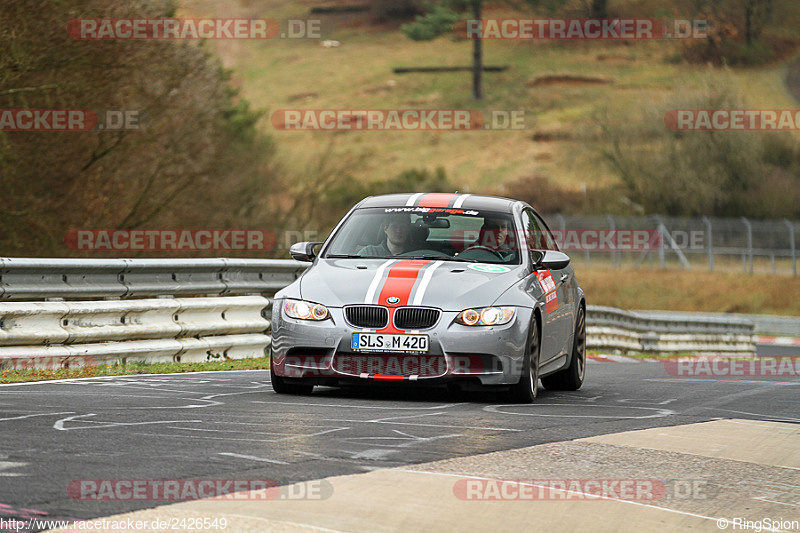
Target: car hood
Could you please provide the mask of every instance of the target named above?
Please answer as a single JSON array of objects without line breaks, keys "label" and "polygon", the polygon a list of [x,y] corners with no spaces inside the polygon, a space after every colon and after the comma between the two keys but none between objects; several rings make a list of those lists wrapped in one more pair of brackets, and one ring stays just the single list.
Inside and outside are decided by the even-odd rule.
[{"label": "car hood", "polygon": [[385,300],[392,297],[399,299],[394,305],[417,305],[437,307],[447,311],[458,311],[471,307],[492,305],[501,294],[523,277],[523,267],[519,265],[478,264],[449,261],[365,259],[321,259],[300,277],[300,294],[303,299],[335,307],[346,305],[368,303],[386,305],[393,305]]}]

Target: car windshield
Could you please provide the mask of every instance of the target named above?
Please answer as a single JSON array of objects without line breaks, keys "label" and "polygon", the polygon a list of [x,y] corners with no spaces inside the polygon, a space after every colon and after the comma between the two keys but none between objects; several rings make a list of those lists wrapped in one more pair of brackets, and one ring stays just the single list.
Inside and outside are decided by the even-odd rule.
[{"label": "car windshield", "polygon": [[515,226],[512,214],[477,210],[416,207],[361,208],[352,213],[335,234],[325,254],[326,258],[401,258],[435,259],[482,263],[520,264],[519,248],[514,244]]}]

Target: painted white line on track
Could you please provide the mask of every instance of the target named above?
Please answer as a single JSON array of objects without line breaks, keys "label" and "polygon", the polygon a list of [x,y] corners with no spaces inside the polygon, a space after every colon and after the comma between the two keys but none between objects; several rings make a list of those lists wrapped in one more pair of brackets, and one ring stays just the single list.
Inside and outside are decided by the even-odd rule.
[{"label": "painted white line on track", "polygon": [[[310,434],[302,434],[279,438],[277,439],[256,439],[240,438],[218,437],[195,435],[180,435],[180,438],[191,438],[209,440],[238,441],[272,443],[311,437],[329,433],[352,429],[349,427],[344,427],[342,428],[336,428],[326,431]],[[140,432],[139,435],[175,438],[177,434],[173,433],[162,434],[164,433],[144,433]]]},{"label": "painted white line on track", "polygon": [[42,413],[25,415],[13,417],[4,418],[0,418],[0,422],[5,421],[24,419],[35,417],[46,416],[50,416],[70,414],[74,414],[76,412],[55,412],[53,413]]},{"label": "painted white line on track", "polygon": [[29,463],[23,462],[4,461],[0,461],[0,477],[17,477],[26,476],[26,474],[15,472],[6,472],[6,470],[21,468],[30,464]]},{"label": "painted white line on track", "polygon": [[[113,427],[136,426],[157,424],[180,423],[202,423],[202,420],[173,420],[159,421],[137,422],[109,422],[90,420],[85,420],[83,418],[97,416],[94,412],[88,414],[71,416],[59,420],[54,423],[53,429],[65,431],[88,429],[101,429]],[[64,423],[76,420],[82,422],[95,425],[90,425],[71,427],[64,427]]]},{"label": "painted white line on track", "polygon": [[387,410],[435,410],[444,409],[459,405],[458,403],[455,403],[440,405],[425,407],[411,407],[389,406],[362,405],[346,404],[325,404],[306,402],[271,402],[255,400],[251,403],[258,403],[288,405],[298,405],[320,407],[332,407],[352,409],[375,409],[384,411]]},{"label": "painted white line on track", "polygon": [[548,414],[536,412],[531,413],[503,411],[501,408],[507,407],[521,407],[517,404],[510,404],[487,406],[483,408],[484,411],[515,416],[529,416],[563,418],[583,418],[606,419],[645,419],[665,417],[677,413],[671,410],[647,407],[638,407],[627,405],[608,405],[590,404],[586,405],[566,404],[555,404],[535,403],[532,407],[577,407],[582,410],[589,407],[608,408],[616,410],[625,409],[634,409],[641,410],[656,411],[656,413],[645,416],[594,415],[586,414]]},{"label": "painted white line on track", "polygon": [[371,423],[375,423],[379,422],[395,420],[404,419],[425,417],[442,415],[447,413],[443,412],[434,412],[432,413],[424,413],[412,415],[403,415],[367,420],[364,422]]},{"label": "painted white line on track", "polygon": [[[221,433],[252,433],[252,430],[244,429],[221,429],[199,428],[192,428],[177,426],[168,426],[168,429],[172,429],[198,432]],[[260,435],[278,436],[282,438],[296,438],[299,436],[306,436],[306,434],[290,433],[266,432],[259,432]],[[263,427],[264,423],[259,425]]]},{"label": "painted white line on track", "polygon": [[373,421],[354,419],[319,419],[322,421],[338,422],[357,423],[369,423],[382,424],[399,425],[412,426],[457,429],[469,429],[495,431],[522,432],[526,430],[507,428],[472,426],[453,425],[443,424],[432,424],[405,422],[388,421]]},{"label": "painted white line on track", "polygon": [[226,456],[244,459],[261,462],[265,462],[284,465],[288,465],[290,463],[274,459],[264,458],[254,456],[250,455],[246,455],[228,452],[221,452],[217,454],[219,455]]},{"label": "painted white line on track", "polygon": [[343,441],[360,443],[362,441],[403,441],[399,444],[372,444],[372,445],[395,448],[408,448],[416,444],[430,442],[443,439],[461,437],[461,434],[457,434],[441,435],[429,437],[423,437],[417,436],[397,430],[391,430],[400,436],[376,436],[354,437],[344,438]]},{"label": "painted white line on track", "polygon": [[244,369],[240,370],[215,370],[191,372],[182,372],[155,374],[127,374],[108,376],[98,376],[78,378],[72,378],[53,380],[46,380],[15,383],[6,383],[0,384],[0,387],[23,386],[30,385],[53,384],[65,384],[90,380],[112,380],[118,378],[132,378],[141,377],[164,376],[173,376],[191,374],[228,373],[243,372],[269,372],[269,369]]}]

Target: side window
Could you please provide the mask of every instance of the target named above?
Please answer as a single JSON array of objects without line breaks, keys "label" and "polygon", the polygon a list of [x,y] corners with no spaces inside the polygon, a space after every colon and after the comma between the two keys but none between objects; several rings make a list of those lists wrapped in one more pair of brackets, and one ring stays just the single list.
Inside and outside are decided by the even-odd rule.
[{"label": "side window", "polygon": [[534,212],[533,215],[537,222],[544,240],[543,243],[545,245],[545,249],[558,251],[558,247],[551,233],[544,222],[539,215]]},{"label": "side window", "polygon": [[539,217],[531,209],[523,209],[522,216],[524,236],[530,249],[535,250],[558,250],[553,239],[546,227]]}]

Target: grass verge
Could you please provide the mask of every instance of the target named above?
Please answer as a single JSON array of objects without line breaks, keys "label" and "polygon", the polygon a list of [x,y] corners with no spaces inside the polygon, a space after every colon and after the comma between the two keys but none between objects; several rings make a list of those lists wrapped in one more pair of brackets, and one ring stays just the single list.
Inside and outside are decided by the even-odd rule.
[{"label": "grass verge", "polygon": [[708,312],[720,312],[800,316],[800,300],[796,297],[800,292],[800,278],[767,274],[752,274],[696,271],[598,267],[587,265],[575,264],[578,280],[585,292],[588,304],[609,306],[624,309]]},{"label": "grass verge", "polygon": [[259,358],[227,360],[221,361],[190,363],[136,363],[124,365],[102,365],[74,368],[42,369],[4,370],[0,374],[0,384],[75,378],[137,374],[161,374],[184,373],[207,371],[245,370],[268,369],[270,360],[269,356]]}]

